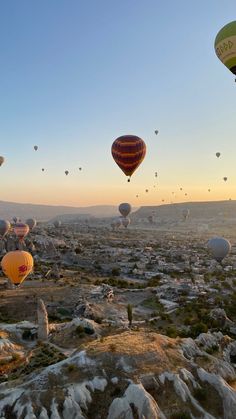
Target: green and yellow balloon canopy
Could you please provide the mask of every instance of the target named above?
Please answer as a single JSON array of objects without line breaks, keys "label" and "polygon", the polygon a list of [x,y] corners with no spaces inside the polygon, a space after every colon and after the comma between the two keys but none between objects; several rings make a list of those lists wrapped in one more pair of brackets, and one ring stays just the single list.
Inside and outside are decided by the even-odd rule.
[{"label": "green and yellow balloon canopy", "polygon": [[216,37],[215,42],[215,52],[218,57],[222,62],[232,73],[236,75],[236,21],[233,21],[223,27],[219,32]]}]

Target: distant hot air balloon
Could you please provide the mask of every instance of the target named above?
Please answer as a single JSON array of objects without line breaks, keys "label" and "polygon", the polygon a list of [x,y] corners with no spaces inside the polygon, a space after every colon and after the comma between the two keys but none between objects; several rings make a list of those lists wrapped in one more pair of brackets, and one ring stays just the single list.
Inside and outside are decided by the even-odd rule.
[{"label": "distant hot air balloon", "polygon": [[119,211],[123,217],[127,217],[130,213],[132,209],[131,205],[128,203],[121,203],[119,206]]},{"label": "distant hot air balloon", "polygon": [[65,173],[66,177],[69,173],[69,172],[70,171],[66,170]]},{"label": "distant hot air balloon", "polygon": [[217,262],[221,263],[224,258],[228,255],[231,249],[231,245],[229,241],[227,239],[220,237],[216,237],[211,239],[210,239],[207,244],[207,246],[211,253],[213,257]]},{"label": "distant hot air balloon", "polygon": [[43,167],[42,169],[43,173],[45,169]]},{"label": "distant hot air balloon", "polygon": [[226,177],[225,177],[222,179],[226,182],[228,178]]},{"label": "distant hot air balloon", "polygon": [[83,168],[79,167],[79,171],[83,170],[81,169]]},{"label": "distant hot air balloon", "polygon": [[221,62],[236,76],[236,21],[232,21],[223,27],[218,33],[215,40],[215,52]]},{"label": "distant hot air balloon", "polygon": [[29,275],[33,268],[34,263],[33,258],[30,253],[23,251],[12,251],[7,253],[3,258],[1,262],[1,266],[4,273],[11,281],[15,285],[17,286],[24,281],[25,278]]},{"label": "distant hot air balloon", "polygon": [[19,222],[15,224],[13,228],[16,235],[20,242],[22,242],[27,234],[28,234],[29,230],[29,226],[27,224],[20,222]]},{"label": "distant hot air balloon", "polygon": [[35,152],[36,151],[38,150],[38,146],[36,144],[34,147]]},{"label": "distant hot air balloon", "polygon": [[147,193],[150,191],[147,189],[144,191]]},{"label": "distant hot air balloon", "polygon": [[136,195],[136,198],[140,197],[138,196],[140,195]]},{"label": "distant hot air balloon", "polygon": [[184,189],[181,187],[180,190],[181,191]]},{"label": "distant hot air balloon", "polygon": [[217,152],[216,155],[217,158],[219,158],[221,154],[220,152]]},{"label": "distant hot air balloon", "polygon": [[155,173],[155,177],[157,178],[158,177],[158,173],[156,171]]},{"label": "distant hot air balloon", "polygon": [[211,189],[208,189],[208,192],[211,192]]},{"label": "distant hot air balloon", "polygon": [[124,173],[125,175],[129,177],[128,181],[130,181],[130,178],[134,172],[142,162],[145,156],[146,152],[146,146],[144,141],[140,138],[136,136],[132,135],[126,135],[118,138],[113,142],[111,150],[114,160]]},{"label": "distant hot air balloon", "polygon": [[31,218],[26,220],[26,224],[28,225],[30,230],[33,230],[35,227],[37,223],[35,219]]},{"label": "distant hot air balloon", "polygon": [[59,220],[55,220],[54,223],[53,222],[55,228],[59,228],[61,225],[61,221]]},{"label": "distant hot air balloon", "polygon": [[165,202],[164,198],[163,200],[162,198],[162,202]]},{"label": "distant hot air balloon", "polygon": [[2,166],[2,164],[3,164],[5,160],[3,156],[0,156],[0,166]]},{"label": "distant hot air balloon", "polygon": [[122,224],[121,217],[119,218],[117,218],[115,223],[116,227],[117,228],[121,227]]},{"label": "distant hot air balloon", "polygon": [[121,221],[123,226],[126,228],[128,227],[130,223],[130,219],[126,217],[122,217],[122,220]]},{"label": "distant hot air balloon", "polygon": [[188,209],[183,209],[182,213],[183,215],[184,220],[186,221],[190,214],[190,210]]},{"label": "distant hot air balloon", "polygon": [[0,220],[0,238],[4,238],[6,234],[7,234],[11,227],[11,225],[9,221],[5,220]]},{"label": "distant hot air balloon", "polygon": [[185,193],[185,196],[187,196],[187,193]]},{"label": "distant hot air balloon", "polygon": [[159,131],[157,130],[154,131],[156,135],[157,135]]},{"label": "distant hot air balloon", "polygon": [[18,218],[17,217],[13,217],[14,224],[15,223],[19,222],[18,221]]}]

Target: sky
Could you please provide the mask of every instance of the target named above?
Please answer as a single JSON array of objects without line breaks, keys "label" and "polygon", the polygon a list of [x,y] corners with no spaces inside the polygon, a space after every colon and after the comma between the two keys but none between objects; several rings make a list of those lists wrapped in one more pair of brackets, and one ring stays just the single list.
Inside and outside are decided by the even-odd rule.
[{"label": "sky", "polygon": [[[235,137],[236,119],[236,86],[233,76],[216,57],[214,50],[214,39],[221,27],[235,19],[235,0],[199,0],[195,2],[186,0],[41,0],[11,0],[0,4],[0,153],[6,160],[0,169],[0,200],[59,205],[81,206],[101,204],[117,204],[125,200],[136,206],[175,202],[236,199]],[[116,138],[125,134],[139,135],[147,145],[147,157],[134,174],[130,183],[111,157],[111,145]],[[221,151],[221,156],[218,160],[214,154]],[[38,152],[34,151],[33,146],[38,144]],[[225,175],[229,181],[222,181]],[[158,171],[158,179],[153,175]]]}]

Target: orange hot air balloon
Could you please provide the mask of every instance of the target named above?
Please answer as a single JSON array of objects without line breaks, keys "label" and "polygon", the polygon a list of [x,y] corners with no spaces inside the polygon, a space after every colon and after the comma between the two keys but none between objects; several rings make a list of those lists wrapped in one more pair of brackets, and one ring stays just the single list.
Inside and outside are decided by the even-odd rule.
[{"label": "orange hot air balloon", "polygon": [[23,223],[16,223],[14,226],[14,232],[19,240],[21,242],[22,242],[27,234],[28,234],[29,230],[29,226],[27,224]]},{"label": "orange hot air balloon", "polygon": [[17,250],[19,251],[12,251],[7,253],[3,258],[1,262],[1,266],[4,273],[11,281],[15,286],[21,284],[30,273],[32,271],[34,263],[33,258],[30,253],[23,251]]},{"label": "orange hot air balloon", "polygon": [[126,135],[118,138],[113,142],[111,150],[112,155],[115,161],[124,173],[127,176],[131,177],[134,172],[142,162],[145,157],[146,153],[146,145],[144,141],[140,138],[136,136],[132,135]]}]

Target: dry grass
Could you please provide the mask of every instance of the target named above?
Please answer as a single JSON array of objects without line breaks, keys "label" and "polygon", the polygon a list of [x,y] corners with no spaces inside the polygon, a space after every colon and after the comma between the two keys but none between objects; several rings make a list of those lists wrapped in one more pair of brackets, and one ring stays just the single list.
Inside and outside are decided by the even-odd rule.
[{"label": "dry grass", "polygon": [[119,357],[124,357],[127,361],[131,362],[132,366],[136,366],[143,372],[150,369],[154,373],[160,373],[165,370],[175,371],[179,368],[186,366],[186,361],[177,349],[178,345],[175,339],[168,338],[153,332],[146,332],[143,330],[139,330],[138,332],[128,331],[116,335],[108,336],[99,341],[95,341],[84,346],[90,356],[99,356],[103,354]]}]

